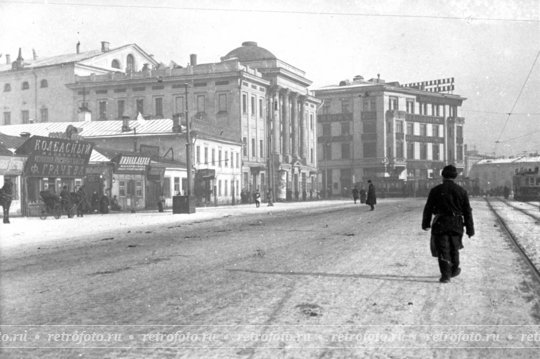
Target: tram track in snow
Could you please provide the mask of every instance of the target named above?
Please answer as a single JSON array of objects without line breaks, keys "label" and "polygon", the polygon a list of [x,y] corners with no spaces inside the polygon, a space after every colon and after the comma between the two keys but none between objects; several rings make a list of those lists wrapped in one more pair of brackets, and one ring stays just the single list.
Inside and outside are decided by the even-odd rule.
[{"label": "tram track in snow", "polygon": [[[505,233],[516,250],[530,269],[533,276],[538,284],[540,284],[540,217],[534,215],[523,209],[513,205],[506,200],[499,199],[495,200],[486,198],[487,205],[496,217],[498,222]],[[529,225],[533,227],[533,231],[524,231],[522,226],[525,226],[526,221],[516,223],[515,218],[520,216],[529,220]],[[500,203],[505,207],[498,206]],[[530,223],[531,219],[536,222]]]}]

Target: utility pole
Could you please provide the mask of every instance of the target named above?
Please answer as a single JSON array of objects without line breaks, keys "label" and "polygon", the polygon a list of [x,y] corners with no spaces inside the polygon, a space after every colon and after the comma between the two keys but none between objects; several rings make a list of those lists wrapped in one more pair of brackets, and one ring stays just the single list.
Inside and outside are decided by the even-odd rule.
[{"label": "utility pole", "polygon": [[186,156],[187,178],[187,201],[188,213],[195,213],[195,207],[193,204],[193,212],[191,212],[192,200],[192,160],[191,156],[192,150],[191,146],[190,125],[189,113],[188,102],[188,88],[189,84],[185,82],[184,86],[185,90],[185,108],[186,130]]}]

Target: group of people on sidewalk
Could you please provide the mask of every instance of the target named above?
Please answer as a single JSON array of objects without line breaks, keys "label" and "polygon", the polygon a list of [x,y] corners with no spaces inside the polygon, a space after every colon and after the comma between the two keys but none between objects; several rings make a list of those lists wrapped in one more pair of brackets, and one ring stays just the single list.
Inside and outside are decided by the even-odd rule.
[{"label": "group of people on sidewalk", "polygon": [[357,186],[353,188],[352,192],[354,203],[355,205],[359,199],[361,204],[365,204],[369,206],[371,211],[375,210],[374,209],[374,205],[378,202],[376,202],[376,195],[375,188],[371,180],[368,180],[368,188],[367,193],[363,187],[359,190]]}]

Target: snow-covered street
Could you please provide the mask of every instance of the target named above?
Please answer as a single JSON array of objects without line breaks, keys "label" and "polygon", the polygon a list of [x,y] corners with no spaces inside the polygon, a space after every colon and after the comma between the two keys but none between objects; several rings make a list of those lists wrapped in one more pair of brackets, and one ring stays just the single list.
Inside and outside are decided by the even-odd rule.
[{"label": "snow-covered street", "polygon": [[464,241],[465,248],[461,253],[463,273],[448,284],[440,284],[437,262],[429,253],[429,234],[420,228],[423,199],[383,199],[372,213],[366,205],[355,205],[350,201],[329,201],[298,203],[278,203],[273,207],[241,206],[197,209],[195,214],[148,213],[97,215],[71,219],[12,218],[12,225],[2,227],[0,293],[2,358],[125,358],[466,358],[536,358],[540,344],[540,289],[502,232],[483,199],[472,200],[477,235]]}]

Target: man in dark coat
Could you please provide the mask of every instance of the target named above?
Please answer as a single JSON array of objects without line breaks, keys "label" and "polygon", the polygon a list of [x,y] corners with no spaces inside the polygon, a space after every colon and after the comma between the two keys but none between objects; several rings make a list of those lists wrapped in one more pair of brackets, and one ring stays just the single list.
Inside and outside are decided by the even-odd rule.
[{"label": "man in dark coat", "polygon": [[3,222],[4,224],[8,224],[10,223],[9,218],[10,204],[11,205],[13,194],[13,184],[10,179],[6,179],[3,186],[0,190],[0,204],[2,205],[3,209]]},{"label": "man in dark coat", "polygon": [[81,186],[80,186],[76,193],[77,193],[77,202],[78,200],[77,207],[77,217],[83,217],[83,215],[87,208],[87,202],[86,193],[84,189],[84,185],[83,185]]},{"label": "man in dark coat", "polygon": [[[471,237],[475,234],[472,213],[467,192],[453,181],[457,176],[457,169],[452,165],[448,165],[442,170],[443,183],[431,189],[423,212],[422,229],[427,231],[430,227],[434,243],[434,247],[438,260],[441,276],[439,281],[442,283],[448,283],[451,277],[459,275],[461,271],[459,257],[459,250],[463,248],[462,242],[463,228],[465,225],[467,237]],[[432,224],[431,222],[432,214],[435,216]]]},{"label": "man in dark coat", "polygon": [[370,206],[372,212],[374,210],[374,206],[377,202],[376,201],[376,195],[375,188],[371,181],[372,180],[368,180],[368,188],[367,195],[366,204]]}]

